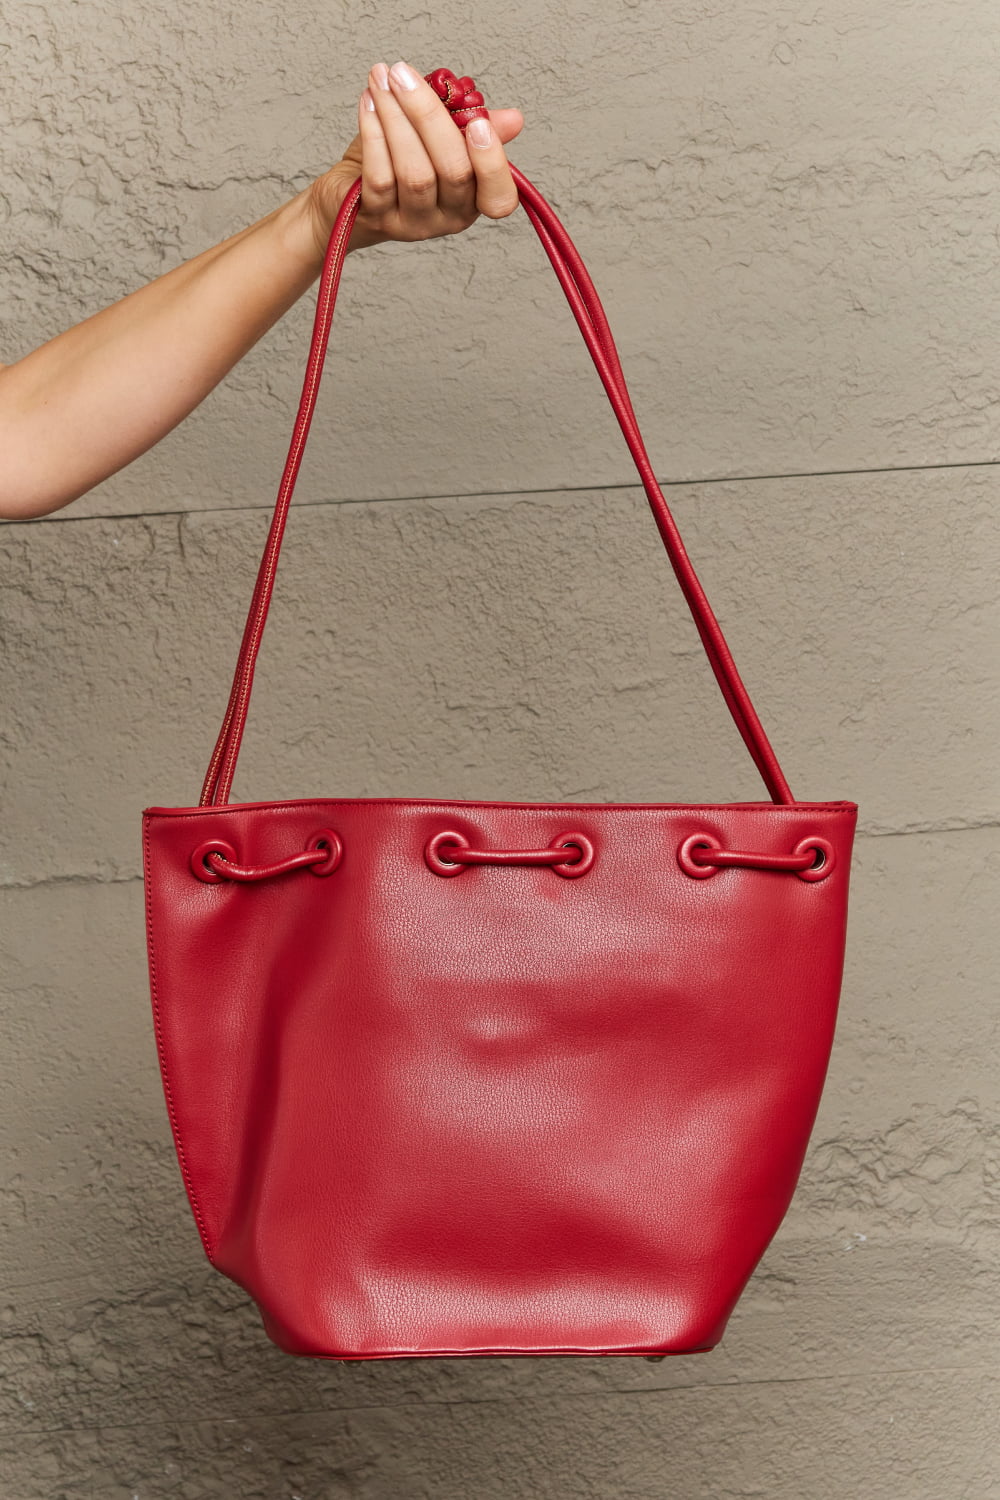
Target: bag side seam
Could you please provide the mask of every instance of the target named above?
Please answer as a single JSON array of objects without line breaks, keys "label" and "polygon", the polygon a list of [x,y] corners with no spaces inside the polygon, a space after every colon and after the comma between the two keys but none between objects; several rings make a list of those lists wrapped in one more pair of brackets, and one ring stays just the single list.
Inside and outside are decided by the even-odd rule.
[{"label": "bag side seam", "polygon": [[206,1255],[211,1263],[215,1265],[206,1223],[201,1212],[181,1138],[173,1094],[169,1078],[157,986],[152,915],[151,888],[151,865],[148,830],[149,818],[143,815],[143,845],[146,921],[152,1006],[157,1049],[169,1119],[182,1176]]}]

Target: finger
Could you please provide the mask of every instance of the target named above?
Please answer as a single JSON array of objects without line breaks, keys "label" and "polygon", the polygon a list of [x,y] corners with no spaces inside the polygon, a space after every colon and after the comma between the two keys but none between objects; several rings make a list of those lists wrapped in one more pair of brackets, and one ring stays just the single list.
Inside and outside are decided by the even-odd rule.
[{"label": "finger", "polygon": [[362,154],[362,206],[368,212],[377,215],[395,207],[397,199],[396,178],[388,144],[370,90],[366,88],[359,99],[359,120]]},{"label": "finger", "polygon": [[402,94],[411,92],[389,79],[389,73],[384,62],[372,67],[369,85],[389,148],[396,180],[397,199],[401,213],[421,214],[436,210],[438,201],[438,184],[437,171],[426,150],[419,134],[396,95],[396,88]]},{"label": "finger", "polygon": [[476,206],[479,212],[493,218],[507,217],[519,206],[519,198],[500,137],[490,121],[479,118],[470,122],[465,131],[469,157],[476,176]]},{"label": "finger", "polygon": [[445,211],[466,209],[472,201],[475,177],[462,137],[462,133],[442,100],[431,86],[405,62],[401,61],[390,69],[389,78],[393,95],[418,135],[437,177],[436,199],[438,207]]}]

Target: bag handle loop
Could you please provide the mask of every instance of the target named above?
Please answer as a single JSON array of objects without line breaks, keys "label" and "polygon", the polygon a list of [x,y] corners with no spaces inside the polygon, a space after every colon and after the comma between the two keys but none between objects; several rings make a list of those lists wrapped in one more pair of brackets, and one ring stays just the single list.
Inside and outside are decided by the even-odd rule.
[{"label": "bag handle loop", "polygon": [[[729,711],[775,804],[795,802],[733,659],[654,474],[638,426],[611,331],[595,288],[572,239],[545,198],[514,164],[509,164],[520,202],[535,229],[567,297],[637,467],[656,525]],[[347,246],[361,202],[360,177],[346,194],[332,228],[320,279],[312,336],[297,416],[243,635],[227,709],[206,775],[199,806],[227,804],[248,711],[257,655],[269,607],[285,524],[315,408]],[[489,118],[483,98],[469,77],[458,78],[443,67],[426,76],[463,131],[472,118]]]}]

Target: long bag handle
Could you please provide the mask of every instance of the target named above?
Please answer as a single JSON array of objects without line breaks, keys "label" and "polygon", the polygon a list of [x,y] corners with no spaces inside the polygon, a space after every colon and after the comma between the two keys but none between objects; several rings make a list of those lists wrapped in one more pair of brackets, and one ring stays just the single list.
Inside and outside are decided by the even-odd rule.
[{"label": "long bag handle", "polygon": [[[654,474],[638,426],[611,331],[597,292],[575,245],[550,204],[516,166],[509,164],[520,202],[533,225],[564,290],[632,454],[663,543],[729,711],[775,804],[786,805],[795,802],[697,575]],[[256,660],[269,607],[285,524],[317,399],[347,247],[360,205],[362,183],[359,177],[345,197],[331,231],[320,279],[312,336],[298,412],[243,635],[227,709],[203,784],[199,805],[227,805],[250,701]],[[463,132],[472,118],[489,118],[482,98],[469,77],[457,78],[445,68],[426,75]]]}]

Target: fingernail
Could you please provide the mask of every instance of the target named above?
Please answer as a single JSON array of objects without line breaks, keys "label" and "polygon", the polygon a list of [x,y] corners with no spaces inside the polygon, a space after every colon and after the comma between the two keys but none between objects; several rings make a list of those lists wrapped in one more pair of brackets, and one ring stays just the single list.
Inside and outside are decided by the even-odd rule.
[{"label": "fingernail", "polygon": [[374,65],[371,70],[371,74],[377,86],[383,90],[389,91],[388,72],[388,68],[383,61]]},{"label": "fingernail", "polygon": [[490,124],[486,119],[476,118],[469,123],[466,130],[466,134],[473,144],[479,147],[485,147],[490,145],[492,140],[492,132]]},{"label": "fingernail", "polygon": [[393,65],[390,71],[394,79],[399,85],[408,90],[416,89],[418,82],[417,75],[401,60]]},{"label": "fingernail", "polygon": [[361,96],[363,106],[366,111],[375,111],[374,101],[367,87],[363,92]]}]

